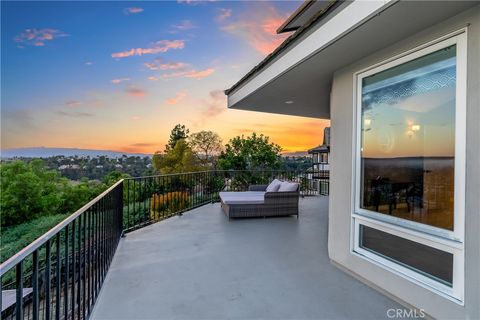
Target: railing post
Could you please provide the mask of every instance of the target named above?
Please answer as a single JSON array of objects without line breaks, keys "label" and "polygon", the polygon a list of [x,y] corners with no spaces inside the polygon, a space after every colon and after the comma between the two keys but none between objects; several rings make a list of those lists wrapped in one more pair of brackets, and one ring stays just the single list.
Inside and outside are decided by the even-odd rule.
[{"label": "railing post", "polygon": [[[124,203],[123,205],[124,186],[125,180],[121,180],[123,181],[118,185],[119,190],[118,191],[117,204],[118,208],[117,209],[119,216],[119,229],[120,235],[121,237],[125,237],[124,231],[123,220],[124,219],[123,214],[123,209]],[[127,202],[127,206],[129,205]]]},{"label": "railing post", "polygon": [[23,261],[20,261],[16,266],[16,307],[15,305],[16,310],[15,315],[16,313],[16,319],[18,320],[22,320],[23,318]]}]

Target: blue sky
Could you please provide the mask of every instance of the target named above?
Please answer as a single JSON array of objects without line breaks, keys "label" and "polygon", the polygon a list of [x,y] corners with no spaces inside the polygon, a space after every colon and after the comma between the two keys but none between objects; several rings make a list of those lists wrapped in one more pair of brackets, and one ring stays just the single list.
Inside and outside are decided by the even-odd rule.
[{"label": "blue sky", "polygon": [[[38,2],[2,2],[2,84],[2,148],[38,146],[91,148],[151,152],[161,149],[168,137],[169,130],[177,123],[185,123],[192,131],[211,130],[218,131],[225,141],[236,135],[249,133],[253,131],[264,132],[288,151],[302,150],[319,143],[325,121],[256,113],[226,109],[226,102],[222,91],[232,85],[285,39],[286,35],[275,35],[275,29],[302,3],[297,1],[267,2],[237,1],[93,2]],[[297,128],[300,139],[291,139],[284,133]]]}]

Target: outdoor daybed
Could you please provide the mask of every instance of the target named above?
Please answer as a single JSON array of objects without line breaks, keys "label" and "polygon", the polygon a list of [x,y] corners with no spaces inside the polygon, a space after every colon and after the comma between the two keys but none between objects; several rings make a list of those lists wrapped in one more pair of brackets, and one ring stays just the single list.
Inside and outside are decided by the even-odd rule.
[{"label": "outdoor daybed", "polygon": [[276,180],[269,185],[251,185],[248,192],[219,192],[222,208],[228,218],[266,217],[285,216],[296,215],[298,218],[299,188],[298,183],[284,182]]}]

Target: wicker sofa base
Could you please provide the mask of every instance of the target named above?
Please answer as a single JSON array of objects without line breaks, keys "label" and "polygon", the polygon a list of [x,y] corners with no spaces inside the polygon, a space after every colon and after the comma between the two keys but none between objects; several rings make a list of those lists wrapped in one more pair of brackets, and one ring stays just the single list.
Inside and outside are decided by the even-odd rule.
[{"label": "wicker sofa base", "polygon": [[264,217],[276,217],[296,215],[298,219],[298,203],[282,204],[283,205],[275,204],[226,204],[221,200],[221,206],[225,214],[229,218],[241,218]]}]

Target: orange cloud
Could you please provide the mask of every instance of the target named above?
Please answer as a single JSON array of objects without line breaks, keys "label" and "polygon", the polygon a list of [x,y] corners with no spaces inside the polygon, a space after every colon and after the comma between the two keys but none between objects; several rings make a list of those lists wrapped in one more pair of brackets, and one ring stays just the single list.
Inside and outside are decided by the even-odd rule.
[{"label": "orange cloud", "polygon": [[276,34],[276,29],[285,21],[286,17],[278,12],[276,8],[271,5],[264,3],[257,4],[259,5],[249,7],[250,12],[245,13],[241,19],[224,26],[221,29],[226,32],[230,33],[243,39],[252,47],[259,52],[265,55],[269,54],[285,40],[288,35],[282,34],[280,35]]},{"label": "orange cloud", "polygon": [[129,81],[131,79],[129,78],[116,78],[118,79],[113,79],[112,78],[111,83],[116,84],[118,84],[125,81]]},{"label": "orange cloud", "polygon": [[44,46],[47,41],[51,41],[57,38],[62,37],[68,36],[67,34],[59,30],[55,29],[48,28],[38,29],[32,28],[34,29],[26,29],[15,37],[14,41],[21,44],[37,46]]},{"label": "orange cloud", "polygon": [[183,49],[185,45],[185,40],[161,40],[154,43],[151,47],[147,48],[133,48],[129,50],[115,53],[111,55],[113,58],[123,58],[133,56],[141,56],[147,54],[152,54],[163,53],[168,51],[172,49]]},{"label": "orange cloud", "polygon": [[147,92],[142,89],[135,87],[130,87],[126,89],[126,93],[131,96],[140,98],[145,96]]},{"label": "orange cloud", "polygon": [[143,64],[149,69],[152,70],[165,70],[182,69],[188,66],[188,64],[183,62],[165,62],[160,58],[155,58],[153,62],[148,63],[148,62]]},{"label": "orange cloud", "polygon": [[164,79],[175,78],[180,77],[193,78],[199,80],[200,80],[207,77],[211,75],[215,72],[215,68],[207,68],[209,69],[201,70],[200,71],[194,70],[182,71],[165,74],[164,73],[161,77]]},{"label": "orange cloud", "polygon": [[125,15],[135,14],[140,13],[144,11],[144,9],[139,7],[131,7],[129,8],[125,8],[123,11]]},{"label": "orange cloud", "polygon": [[149,76],[147,79],[151,81],[156,81],[160,80],[160,78],[153,76]]},{"label": "orange cloud", "polygon": [[222,22],[228,18],[231,17],[232,13],[232,9],[219,8],[219,14],[217,15],[216,20],[218,22]]},{"label": "orange cloud", "polygon": [[178,92],[175,97],[171,98],[165,100],[165,103],[171,105],[175,105],[177,104],[187,96],[187,93],[185,92]]}]

